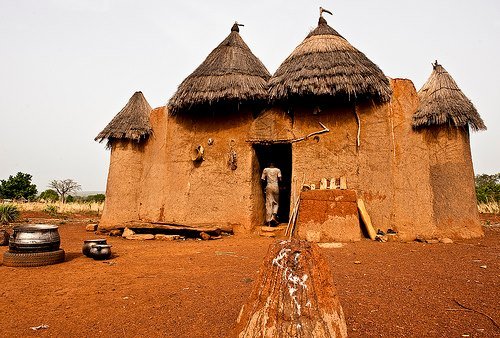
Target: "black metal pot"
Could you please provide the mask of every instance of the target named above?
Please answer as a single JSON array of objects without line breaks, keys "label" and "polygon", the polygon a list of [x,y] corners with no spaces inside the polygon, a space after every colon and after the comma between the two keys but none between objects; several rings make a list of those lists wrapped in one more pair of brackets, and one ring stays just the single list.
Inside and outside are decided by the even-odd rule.
[{"label": "black metal pot", "polygon": [[107,244],[106,239],[88,239],[90,240],[85,240],[82,248],[82,252],[85,256],[90,257],[90,250],[93,246],[98,244],[102,245],[106,245]]},{"label": "black metal pot", "polygon": [[12,229],[14,231],[9,240],[9,251],[14,252],[45,252],[58,250],[60,246],[60,237],[58,231],[58,226],[42,224],[36,224],[34,225],[26,225],[16,226]]},{"label": "black metal pot", "polygon": [[89,257],[90,257],[96,260],[102,260],[109,259],[111,256],[111,245],[94,244],[90,249]]}]

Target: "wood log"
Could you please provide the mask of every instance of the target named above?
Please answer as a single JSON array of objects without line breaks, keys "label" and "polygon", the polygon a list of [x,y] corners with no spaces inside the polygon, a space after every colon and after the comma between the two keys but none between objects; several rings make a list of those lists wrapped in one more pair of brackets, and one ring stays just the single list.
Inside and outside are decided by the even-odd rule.
[{"label": "wood log", "polygon": [[176,223],[162,222],[128,222],[119,227],[127,227],[134,230],[139,229],[157,229],[175,231],[201,232],[205,232],[211,235],[218,235],[222,232],[233,233],[233,228],[231,225],[209,224],[201,224],[185,225]]},{"label": "wood log", "polygon": [[288,241],[278,241],[271,245],[261,267],[259,276],[255,283],[248,301],[242,308],[235,327],[233,336],[241,338],[272,337],[313,337],[317,338],[328,337],[347,337],[347,328],[343,312],[333,280],[333,275],[327,262],[323,257],[317,245],[306,241],[292,239]]},{"label": "wood log", "polygon": [[372,225],[370,216],[369,215],[365,207],[365,205],[362,199],[358,197],[357,202],[357,204],[360,215],[363,222],[370,238],[370,239],[374,240],[376,237],[376,233]]}]

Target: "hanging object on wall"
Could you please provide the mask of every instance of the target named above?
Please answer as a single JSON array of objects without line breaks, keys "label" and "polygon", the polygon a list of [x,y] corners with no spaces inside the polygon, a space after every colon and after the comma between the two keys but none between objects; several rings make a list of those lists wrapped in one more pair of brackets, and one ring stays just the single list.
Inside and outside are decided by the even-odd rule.
[{"label": "hanging object on wall", "polygon": [[209,138],[207,143],[208,143],[209,146],[212,146],[214,144],[214,140],[211,138]]},{"label": "hanging object on wall", "polygon": [[237,154],[235,150],[234,149],[235,141],[233,140],[231,140],[229,144],[230,148],[229,156],[228,161],[228,165],[231,170],[236,170],[237,168]]},{"label": "hanging object on wall", "polygon": [[199,145],[193,149],[192,156],[192,161],[195,162],[200,162],[204,160],[204,147],[200,145]]}]

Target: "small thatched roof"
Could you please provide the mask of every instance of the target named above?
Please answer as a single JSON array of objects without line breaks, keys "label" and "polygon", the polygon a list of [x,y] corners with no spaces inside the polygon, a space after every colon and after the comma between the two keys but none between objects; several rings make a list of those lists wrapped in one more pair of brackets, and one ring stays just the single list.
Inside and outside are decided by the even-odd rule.
[{"label": "small thatched roof", "polygon": [[349,100],[369,97],[384,102],[390,99],[392,92],[389,81],[382,71],[361,52],[354,47],[336,31],[328,25],[324,18],[320,17],[318,25],[281,65],[269,81],[271,101],[283,101],[291,97],[320,96],[342,96]]},{"label": "small thatched roof", "polygon": [[266,101],[268,97],[267,90],[267,81],[270,77],[270,73],[263,64],[251,51],[239,34],[239,25],[235,23],[226,39],[219,44],[208,56],[198,68],[182,82],[169,102],[170,113],[174,115],[184,110],[203,105],[211,105],[224,102],[246,103],[260,101]]},{"label": "small thatched roof", "polygon": [[292,121],[290,115],[276,107],[273,107],[262,112],[252,123],[248,137],[248,141],[254,143],[286,143],[296,138],[293,132]]},{"label": "small thatched roof", "polygon": [[94,140],[101,142],[105,139],[111,141],[117,139],[127,139],[139,142],[139,141],[148,137],[153,132],[149,120],[152,109],[151,107],[141,92],[140,91],[134,93],[127,104],[125,106],[97,136]]},{"label": "small thatched roof", "polygon": [[433,66],[433,70],[429,78],[422,88],[418,92],[420,103],[419,107],[413,116],[413,128],[419,128],[434,125],[450,125],[458,127],[469,125],[474,130],[485,130],[486,126],[470,100],[464,95],[448,72],[440,65],[436,62]]}]

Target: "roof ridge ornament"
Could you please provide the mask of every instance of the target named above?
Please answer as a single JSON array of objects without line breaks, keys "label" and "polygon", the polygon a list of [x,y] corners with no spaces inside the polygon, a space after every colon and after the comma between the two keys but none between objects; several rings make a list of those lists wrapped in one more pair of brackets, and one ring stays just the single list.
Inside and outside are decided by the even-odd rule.
[{"label": "roof ridge ornament", "polygon": [[333,13],[332,12],[328,10],[323,8],[324,7],[319,7],[320,11],[320,16],[318,24],[327,24],[327,22],[325,18],[324,20],[323,13],[327,13],[331,15],[333,15]]},{"label": "roof ridge ornament", "polygon": [[239,27],[242,26],[243,28],[244,24],[241,24],[236,21],[235,22],[232,27],[231,30],[232,31],[239,32]]}]

